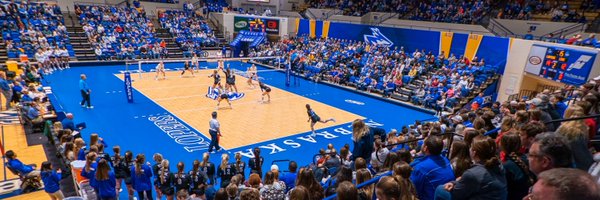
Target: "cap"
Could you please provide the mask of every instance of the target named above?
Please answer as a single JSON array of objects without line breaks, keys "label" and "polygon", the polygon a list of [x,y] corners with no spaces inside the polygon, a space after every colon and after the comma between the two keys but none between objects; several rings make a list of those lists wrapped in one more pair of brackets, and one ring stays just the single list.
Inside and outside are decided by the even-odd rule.
[{"label": "cap", "polygon": [[600,81],[600,76],[596,76],[598,77],[593,78],[594,81]]},{"label": "cap", "polygon": [[525,102],[528,104],[532,104],[536,106],[540,106],[542,103],[542,99],[538,98],[534,98],[531,100]]},{"label": "cap", "polygon": [[459,115],[457,115],[453,117],[452,120],[459,122],[462,122],[463,120],[461,116]]},{"label": "cap", "polygon": [[279,167],[276,165],[274,164],[271,166],[271,170],[275,170],[279,171]]}]

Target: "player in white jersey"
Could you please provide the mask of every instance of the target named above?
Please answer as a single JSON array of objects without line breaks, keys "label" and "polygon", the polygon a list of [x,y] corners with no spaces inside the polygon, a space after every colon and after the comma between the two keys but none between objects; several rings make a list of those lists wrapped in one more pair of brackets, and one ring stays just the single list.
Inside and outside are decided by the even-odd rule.
[{"label": "player in white jersey", "polygon": [[162,74],[162,78],[165,79],[166,79],[165,68],[163,61],[160,61],[157,65],[155,69],[156,71],[155,81],[156,80],[158,80],[159,75]]},{"label": "player in white jersey", "polygon": [[252,88],[254,88],[254,85],[252,81],[255,77],[258,81],[257,70],[257,69],[255,65],[253,63],[247,70],[248,82],[247,80],[248,85]]},{"label": "player in white jersey", "polygon": [[192,62],[192,70],[199,70],[199,60],[196,53],[193,53]]}]

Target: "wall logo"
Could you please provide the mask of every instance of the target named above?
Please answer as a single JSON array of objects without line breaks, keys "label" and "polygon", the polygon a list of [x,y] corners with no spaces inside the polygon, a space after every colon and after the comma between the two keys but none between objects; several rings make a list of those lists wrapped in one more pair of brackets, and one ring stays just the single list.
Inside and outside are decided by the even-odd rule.
[{"label": "wall logo", "polygon": [[370,28],[372,32],[372,35],[364,35],[364,41],[367,43],[380,46],[389,47],[393,46],[394,43],[389,39],[381,33],[381,31],[377,28]]},{"label": "wall logo", "polygon": [[537,65],[541,64],[542,60],[540,57],[536,56],[531,56],[529,59],[529,63],[533,65]]},{"label": "wall logo", "polygon": [[346,98],[345,102],[358,105],[365,105],[365,103],[363,102],[353,100],[347,99]]},{"label": "wall logo", "polygon": [[566,71],[570,71],[574,69],[578,69],[577,70],[581,69],[590,61],[592,57],[588,55],[581,55],[574,63],[570,64]]},{"label": "wall logo", "polygon": [[248,23],[245,21],[239,21],[234,24],[235,28],[242,29],[247,27]]}]

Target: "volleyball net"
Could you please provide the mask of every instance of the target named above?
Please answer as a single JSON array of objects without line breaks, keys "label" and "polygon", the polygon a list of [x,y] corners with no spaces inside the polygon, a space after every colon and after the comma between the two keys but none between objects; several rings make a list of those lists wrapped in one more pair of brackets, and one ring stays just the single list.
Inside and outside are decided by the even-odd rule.
[{"label": "volleyball net", "polygon": [[[225,68],[230,67],[233,72],[237,75],[245,76],[246,73],[245,68],[241,68],[238,63],[256,64],[264,66],[268,66],[269,69],[258,70],[258,72],[277,71],[284,71],[289,70],[289,66],[286,60],[283,56],[267,56],[265,57],[260,57],[228,58],[220,58],[216,57],[210,58],[198,58],[198,66],[194,66],[192,58],[173,60],[172,59],[166,60],[139,60],[126,62],[126,67],[124,72],[129,72],[132,79],[154,78],[155,75],[151,73],[156,71],[157,65],[161,62],[164,64],[166,72],[173,71],[184,71],[184,62],[188,62],[194,70],[213,69],[217,69],[219,61],[223,61],[223,67]],[[206,74],[199,73],[199,75],[208,75],[213,72],[202,72]]]}]

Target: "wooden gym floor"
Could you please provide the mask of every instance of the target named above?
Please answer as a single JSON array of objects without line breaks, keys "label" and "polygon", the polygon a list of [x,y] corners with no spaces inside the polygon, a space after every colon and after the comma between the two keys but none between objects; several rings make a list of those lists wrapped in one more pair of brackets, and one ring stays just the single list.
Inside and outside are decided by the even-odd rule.
[{"label": "wooden gym floor", "polygon": [[[237,75],[236,82],[239,92],[245,93],[244,97],[238,100],[232,101],[233,109],[229,109],[228,104],[222,100],[218,113],[218,118],[223,136],[220,141],[221,146],[228,149],[244,146],[301,133],[310,133],[310,125],[306,111],[305,104],[310,104],[314,111],[324,120],[334,117],[337,121],[324,124],[316,123],[315,129],[319,129],[347,123],[362,117],[354,114],[278,88],[271,87],[271,103],[260,103],[261,91],[258,87],[252,88],[246,83],[247,78]],[[212,86],[213,78],[208,77],[214,70],[198,70],[194,78],[187,72],[185,77],[179,77],[181,72],[171,71],[166,72],[167,80],[154,80],[155,73],[144,73],[142,79],[137,79],[138,74],[133,75],[136,79],[133,83],[134,88],[206,136],[210,138],[208,132],[211,113],[216,110],[216,101],[206,97],[208,87]],[[222,84],[225,84],[224,73],[220,72],[222,79]],[[116,74],[118,78],[123,79],[123,74]]]}]

